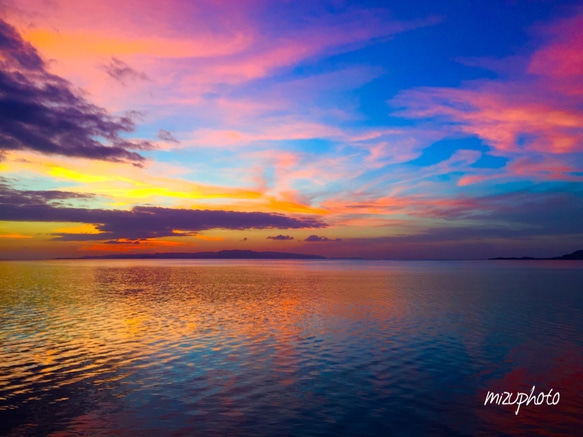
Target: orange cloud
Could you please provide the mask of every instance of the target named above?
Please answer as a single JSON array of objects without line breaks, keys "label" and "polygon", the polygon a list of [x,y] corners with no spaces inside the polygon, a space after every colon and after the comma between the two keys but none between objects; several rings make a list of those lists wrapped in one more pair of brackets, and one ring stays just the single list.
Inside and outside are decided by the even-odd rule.
[{"label": "orange cloud", "polygon": [[[130,109],[138,104],[147,105],[200,103],[203,95],[227,84],[235,85],[270,75],[282,68],[293,66],[306,59],[343,52],[382,38],[437,23],[435,18],[401,23],[389,17],[381,18],[373,11],[356,8],[344,14],[324,14],[309,25],[296,28],[278,28],[276,32],[257,18],[272,7],[270,2],[238,1],[236,8],[210,1],[169,0],[162,3],[152,0],[122,2],[110,0],[96,2],[23,0],[6,8],[9,19],[19,27],[27,41],[37,47],[43,56],[54,61],[50,66],[53,71],[89,91],[97,103],[111,110]],[[109,61],[113,57],[119,58],[150,78],[151,82],[134,86],[112,86],[112,80],[98,67]]]},{"label": "orange cloud", "polygon": [[59,59],[75,59],[95,56],[116,57],[135,56],[139,55],[168,58],[223,56],[231,54],[244,48],[249,42],[244,34],[236,34],[230,39],[216,35],[191,40],[148,37],[130,37],[95,31],[78,30],[66,32],[40,28],[30,30],[24,33],[23,37],[44,54],[48,57],[53,57]]},{"label": "orange cloud", "polygon": [[102,233],[92,224],[85,224],[81,225],[68,227],[62,227],[54,229],[53,233],[64,234],[68,233],[75,234],[97,234]]},{"label": "orange cloud", "polygon": [[8,234],[0,234],[0,238],[20,239],[28,239],[33,238],[33,237],[29,235],[25,235],[17,233],[12,233]]},{"label": "orange cloud", "polygon": [[224,239],[224,237],[215,237],[206,235],[202,235],[198,234],[199,235],[193,235],[195,238],[207,241],[223,241]]},{"label": "orange cloud", "polygon": [[[15,174],[27,172],[49,176],[57,180],[77,182],[77,186],[67,188],[67,191],[100,195],[109,200],[113,199],[116,204],[130,206],[155,198],[180,199],[187,199],[199,205],[208,200],[217,199],[261,199],[262,193],[253,189],[232,188],[200,184],[190,181],[173,177],[157,176],[166,173],[172,176],[173,168],[168,165],[161,165],[160,172],[157,164],[150,164],[143,168],[132,166],[120,165],[109,162],[97,162],[79,159],[56,157],[46,158],[34,153],[16,151],[9,154],[1,171]],[[182,169],[176,169],[177,173],[181,173]]]},{"label": "orange cloud", "polygon": [[124,239],[119,239],[114,242],[106,243],[100,243],[88,245],[83,245],[77,250],[84,252],[118,252],[141,251],[182,247],[193,247],[197,245],[193,243],[187,243],[172,241],[158,239],[154,240],[135,240],[135,241]]}]

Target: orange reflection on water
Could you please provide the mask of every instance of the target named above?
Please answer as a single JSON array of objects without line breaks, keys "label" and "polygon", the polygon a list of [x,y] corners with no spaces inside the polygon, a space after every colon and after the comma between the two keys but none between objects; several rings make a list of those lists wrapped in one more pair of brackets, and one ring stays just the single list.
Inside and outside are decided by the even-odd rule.
[{"label": "orange reflection on water", "polygon": [[[339,421],[351,411],[355,419],[382,424],[393,414],[405,416],[407,404],[419,415],[466,433],[502,431],[512,433],[539,426],[543,418],[556,427],[560,420],[573,426],[577,402],[572,390],[581,391],[581,347],[563,340],[566,331],[557,330],[555,341],[542,344],[524,318],[515,323],[516,307],[505,293],[494,306],[488,271],[465,270],[458,264],[449,272],[447,265],[397,264],[279,261],[98,261],[0,263],[0,352],[0,410],[17,409],[24,418],[12,428],[14,436],[24,433],[28,422],[85,435],[97,427],[124,434],[139,430],[164,433],[161,422],[180,434],[209,431],[227,433],[269,412],[270,417],[311,417],[315,424]],[[561,408],[524,407],[517,419],[509,408],[483,406],[484,386],[493,391],[522,391],[533,385],[562,390]],[[510,315],[510,325],[518,334],[498,335],[498,324],[506,321],[504,310]],[[497,361],[500,344],[514,346]],[[548,362],[536,366],[543,345]],[[477,423],[460,429],[467,416]],[[40,413],[26,415],[32,404]],[[554,319],[546,322],[551,333]],[[443,416],[445,406],[454,407]]]}]

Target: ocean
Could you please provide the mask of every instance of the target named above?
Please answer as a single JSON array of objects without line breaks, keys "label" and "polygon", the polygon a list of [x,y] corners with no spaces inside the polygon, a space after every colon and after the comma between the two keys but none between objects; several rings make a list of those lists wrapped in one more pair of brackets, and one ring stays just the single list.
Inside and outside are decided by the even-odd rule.
[{"label": "ocean", "polygon": [[[583,263],[575,261],[457,261],[75,260],[67,261],[0,261],[0,436],[62,436],[95,435],[148,436],[369,436],[576,435],[583,424]],[[489,393],[501,395],[497,400],[486,402]]]}]

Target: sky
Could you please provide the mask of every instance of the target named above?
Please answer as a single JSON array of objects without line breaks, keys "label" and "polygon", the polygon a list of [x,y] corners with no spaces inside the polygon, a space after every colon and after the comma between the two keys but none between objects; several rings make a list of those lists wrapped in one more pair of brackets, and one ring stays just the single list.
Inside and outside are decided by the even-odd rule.
[{"label": "sky", "polygon": [[502,1],[276,1],[102,0],[96,3],[74,0],[0,0],[0,259],[28,259],[133,253],[218,251],[228,249],[285,252],[380,259],[476,259],[500,256],[556,256],[583,248],[583,17],[583,3],[575,1],[526,0]]}]

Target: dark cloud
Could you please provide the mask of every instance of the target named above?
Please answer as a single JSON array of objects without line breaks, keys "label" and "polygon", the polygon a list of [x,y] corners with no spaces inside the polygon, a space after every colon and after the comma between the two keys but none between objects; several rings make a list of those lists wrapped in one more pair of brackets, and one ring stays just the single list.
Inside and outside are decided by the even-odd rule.
[{"label": "dark cloud", "polygon": [[104,66],[104,70],[110,77],[119,82],[126,87],[128,81],[145,80],[150,80],[146,74],[139,72],[132,68],[126,63],[117,58],[113,57],[110,63]]},{"label": "dark cloud", "polygon": [[[370,238],[346,238],[344,246],[356,251],[366,248],[377,257],[444,258],[484,258],[498,256],[553,256],[583,248],[583,196],[579,192],[526,191],[523,192],[503,194],[465,200],[459,203],[467,204],[465,208],[454,207],[455,214],[449,214],[444,209],[445,217],[454,217],[460,220],[448,219],[448,225],[432,227],[411,235],[401,235]],[[470,209],[469,203],[474,204],[474,210]],[[559,188],[566,190],[566,185]]]},{"label": "dark cloud", "polygon": [[311,235],[304,240],[304,241],[309,242],[325,242],[342,241],[342,239],[338,238],[334,239],[330,239],[323,236]]},{"label": "dark cloud", "polygon": [[[129,211],[89,210],[70,208],[54,208],[50,211],[46,211],[44,221],[48,221],[46,217],[53,215],[54,221],[67,221],[89,223],[95,224],[97,229],[105,233],[100,235],[94,234],[61,234],[58,239],[69,240],[94,240],[108,238],[118,238],[133,239],[191,235],[199,231],[218,228],[234,230],[272,228],[278,229],[311,228],[324,227],[325,223],[309,218],[291,218],[283,215],[254,212],[244,212],[205,210],[192,210],[155,207],[143,207],[139,206]],[[0,218],[5,214],[0,211]]]},{"label": "dark cloud", "polygon": [[0,206],[7,205],[20,206],[41,205],[45,205],[49,204],[59,206],[65,201],[72,200],[88,200],[96,197],[92,194],[85,194],[54,190],[37,191],[35,190],[15,190],[10,187],[10,179],[0,177]]},{"label": "dark cloud", "polygon": [[2,62],[6,62],[11,59],[23,68],[29,70],[39,70],[44,68],[44,63],[32,45],[29,43],[23,40],[15,29],[7,23],[0,19],[0,51],[5,59]]},{"label": "dark cloud", "polygon": [[179,143],[179,140],[176,139],[171,132],[163,129],[160,129],[158,133],[158,138],[163,141],[171,142],[175,143]]},{"label": "dark cloud", "polygon": [[287,235],[280,235],[282,234],[275,236],[268,236],[267,239],[278,240],[293,240],[294,238],[294,237]]},{"label": "dark cloud", "polygon": [[94,224],[101,234],[57,234],[57,239],[71,241],[96,240],[111,240],[122,239],[135,240],[158,237],[191,235],[197,232],[210,229],[230,229],[234,230],[253,229],[281,229],[320,228],[328,226],[319,220],[312,218],[298,218],[275,214],[256,212],[242,212],[215,210],[196,210],[138,206],[129,211],[121,210],[87,209],[54,205],[51,201],[64,198],[77,198],[78,194],[55,191],[43,191],[35,192],[15,190],[0,185],[0,221],[71,222]]},{"label": "dark cloud", "polygon": [[461,236],[461,229],[468,228],[477,235],[491,236],[498,235],[502,238],[507,235],[526,235],[530,236],[581,231],[581,224],[583,220],[583,195],[577,187],[564,186],[555,188],[564,192],[545,190],[541,187],[518,192],[471,198],[458,198],[446,203],[442,206],[435,205],[418,209],[421,215],[443,219],[453,222],[459,221],[465,224],[443,228],[437,228],[434,232],[451,232],[456,228]]},{"label": "dark cloud", "polygon": [[124,116],[114,116],[87,101],[84,97],[75,92],[69,82],[48,72],[44,62],[33,47],[22,39],[13,27],[0,19],[0,108],[0,159],[6,150],[32,150],[42,153],[111,161],[126,161],[139,165],[145,158],[133,150],[145,150],[153,147],[149,142],[124,139],[120,134],[134,131],[136,113],[130,113]]},{"label": "dark cloud", "polygon": [[137,245],[141,244],[141,240],[126,240],[124,239],[123,241],[117,240],[109,240],[104,242],[103,244],[120,245],[132,244]]}]

